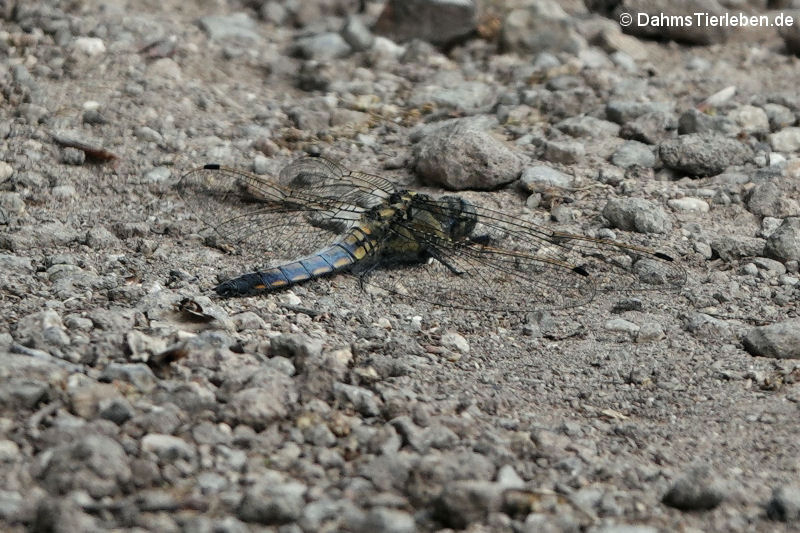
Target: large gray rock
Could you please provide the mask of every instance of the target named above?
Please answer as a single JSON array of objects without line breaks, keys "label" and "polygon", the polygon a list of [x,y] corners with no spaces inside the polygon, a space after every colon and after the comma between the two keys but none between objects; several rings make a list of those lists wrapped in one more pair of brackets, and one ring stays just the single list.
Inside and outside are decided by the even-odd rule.
[{"label": "large gray rock", "polygon": [[452,190],[475,189],[487,190],[493,189],[517,179],[522,171],[523,160],[509,145],[484,129],[484,121],[469,119],[456,119],[447,122],[430,132],[419,141],[414,148],[415,167],[421,178],[430,184],[441,185]]},{"label": "large gray rock", "polygon": [[126,454],[121,445],[111,438],[100,435],[89,435],[71,443],[67,443],[41,453],[34,468],[34,474],[50,492],[57,494],[65,494],[73,490],[84,490],[96,498],[116,495],[124,491],[131,480],[131,471]]},{"label": "large gray rock", "polygon": [[666,233],[671,227],[671,221],[663,208],[647,200],[636,198],[615,198],[608,201],[602,212],[603,216],[615,227],[627,231],[636,231],[642,233]]},{"label": "large gray rock", "polygon": [[752,158],[752,150],[737,140],[713,134],[690,134],[680,136],[676,139],[662,142],[659,149],[661,159],[666,167],[696,176],[706,176],[718,174],[731,165],[741,165]]},{"label": "large gray rock", "polygon": [[753,355],[785,359],[800,359],[800,320],[795,319],[750,329],[743,341],[745,349]]},{"label": "large gray rock", "polygon": [[476,5],[473,1],[445,0],[436,1],[424,0],[388,0],[373,29],[378,34],[399,42],[415,39],[420,39],[439,45],[444,45],[472,32],[476,26]]},{"label": "large gray rock", "polygon": [[800,260],[800,217],[787,217],[783,222],[768,238],[764,250],[767,256],[782,261]]}]

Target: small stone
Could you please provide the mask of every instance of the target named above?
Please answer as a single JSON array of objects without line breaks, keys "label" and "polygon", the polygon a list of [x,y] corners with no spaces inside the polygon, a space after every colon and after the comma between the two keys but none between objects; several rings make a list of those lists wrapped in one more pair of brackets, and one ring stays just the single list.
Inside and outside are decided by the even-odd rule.
[{"label": "small stone", "polygon": [[74,41],[74,45],[77,50],[89,56],[96,56],[102,54],[107,50],[102,39],[94,37],[79,37]]},{"label": "small stone", "polygon": [[605,329],[615,332],[624,333],[634,336],[639,332],[640,328],[637,324],[620,318],[616,318],[608,321],[604,324]]},{"label": "small stone", "polygon": [[77,192],[74,186],[70,185],[61,185],[53,187],[52,192],[53,197],[60,200],[66,200],[76,197]]},{"label": "small stone", "polygon": [[572,186],[572,177],[551,167],[544,165],[536,165],[531,167],[527,167],[522,171],[520,179],[521,183],[526,190],[530,192],[536,192],[544,188],[551,187],[568,188]]},{"label": "small stone", "polygon": [[320,60],[327,60],[345,57],[351,53],[351,47],[340,33],[332,32],[327,32],[298,39],[295,44],[295,52],[301,57],[305,59]]},{"label": "small stone", "polygon": [[763,238],[741,236],[737,235],[722,235],[713,239],[710,244],[712,251],[725,261],[730,261],[744,257],[762,256],[765,255],[765,248],[766,242]]},{"label": "small stone", "polygon": [[157,383],[157,379],[150,367],[143,363],[109,363],[101,373],[99,379],[102,381],[121,381],[130,383],[136,387],[136,389],[143,393],[147,393],[153,390]]},{"label": "small stone", "polygon": [[96,109],[88,109],[83,112],[82,119],[84,123],[93,125],[104,124],[108,123],[108,120]]},{"label": "small stone", "polygon": [[800,486],[792,486],[786,485],[774,489],[772,496],[766,506],[766,511],[767,515],[770,519],[790,523],[795,523],[800,521]]},{"label": "small stone", "polygon": [[496,481],[503,489],[524,489],[526,485],[524,481],[510,464],[506,464],[498,470]]},{"label": "small stone", "polygon": [[585,156],[585,149],[582,143],[570,141],[546,141],[545,148],[544,159],[559,163],[568,164],[572,164],[577,162]]},{"label": "small stone", "polygon": [[380,411],[373,391],[356,386],[339,383],[334,383],[334,394],[338,401],[343,402],[347,402],[363,415],[371,417],[380,415]]},{"label": "small stone", "polygon": [[743,341],[745,349],[753,355],[783,359],[800,359],[800,320],[794,319],[763,326],[752,328],[746,335]]},{"label": "small stone", "polygon": [[523,164],[522,158],[506,143],[499,140],[481,127],[481,122],[473,119],[455,119],[446,121],[422,138],[414,147],[414,157],[416,170],[427,183],[441,185],[454,190],[473,189],[488,190],[513,181],[519,177]]},{"label": "small stone", "polygon": [[85,162],[86,156],[85,152],[76,148],[70,147],[64,147],[61,152],[61,162],[66,164],[78,166],[83,164]]},{"label": "small stone", "polygon": [[435,515],[445,526],[457,529],[465,529],[469,524],[485,520],[489,513],[499,510],[502,499],[502,488],[499,484],[487,481],[477,480],[463,480],[449,483],[442,491],[441,495],[435,503]]},{"label": "small stone", "polygon": [[99,415],[103,418],[111,421],[120,426],[133,417],[135,413],[131,405],[125,398],[116,397],[102,400],[99,403]]},{"label": "small stone", "polygon": [[163,166],[153,168],[144,175],[145,180],[151,183],[162,183],[168,180],[171,175],[171,171],[169,167]]},{"label": "small stone", "polygon": [[767,181],[758,184],[751,190],[747,202],[748,210],[754,214],[764,217],[774,217],[781,218],[800,215],[800,205],[794,198],[790,198],[783,194],[773,181]]},{"label": "small stone", "polygon": [[769,135],[769,143],[774,151],[787,153],[800,151],[800,127],[788,127]]},{"label": "small stone", "polygon": [[773,231],[767,240],[764,250],[764,254],[755,254],[758,255],[765,255],[769,257],[783,262],[800,260],[800,217],[787,217],[777,229]]},{"label": "small stone", "polygon": [[674,133],[678,126],[678,121],[676,116],[672,112],[656,111],[643,114],[624,124],[619,133],[620,137],[640,142],[651,145],[654,145],[671,137]]},{"label": "small stone", "polygon": [[702,112],[694,108],[691,108],[681,114],[678,120],[678,133],[682,135],[698,133],[717,133],[728,136],[734,136],[738,134],[739,128],[731,119],[726,116],[720,115],[710,115]]},{"label": "small stone", "polygon": [[375,38],[364,23],[360,17],[351,14],[347,19],[341,32],[342,36],[354,51],[362,51],[370,49],[375,42]]},{"label": "small stone", "polygon": [[300,518],[305,504],[306,485],[298,482],[285,482],[262,480],[246,491],[238,509],[238,517],[247,522],[254,522],[266,525],[274,525],[290,523]]},{"label": "small stone", "polygon": [[722,17],[729,12],[715,0],[626,0],[620,3],[598,2],[601,6],[615,6],[611,11],[610,15],[613,20],[620,20],[620,16],[626,14],[632,18],[632,23],[622,28],[625,33],[641,37],[662,40],[673,40],[679,42],[697,45],[708,45],[726,42],[730,26],[702,24],[696,22],[692,24],[638,24],[639,17],[645,17],[649,20],[683,20],[687,13],[702,13],[709,16]]},{"label": "small stone", "polygon": [[452,331],[448,331],[443,334],[441,338],[441,343],[442,347],[465,354],[469,352],[470,346],[465,338],[456,332]]},{"label": "small stone", "polygon": [[665,335],[662,325],[656,322],[645,322],[640,327],[636,339],[637,342],[651,342],[663,339]]},{"label": "small stone", "polygon": [[209,38],[213,40],[236,39],[246,41],[254,41],[259,39],[259,35],[255,32],[256,26],[256,22],[245,13],[236,13],[228,16],[208,16],[202,17],[199,21],[201,28],[208,34]]},{"label": "small stone", "polygon": [[15,462],[20,457],[20,453],[19,446],[14,442],[10,440],[2,439],[0,442],[0,463],[6,463]]},{"label": "small stone", "polygon": [[237,314],[230,317],[237,331],[258,330],[266,329],[266,325],[263,319],[255,313],[251,311],[247,311],[242,313]]},{"label": "small stone", "polygon": [[663,504],[684,511],[697,511],[714,509],[725,497],[725,491],[721,484],[706,467],[694,468],[676,481],[662,499]]},{"label": "small stone", "polygon": [[259,431],[273,423],[282,419],[288,415],[290,406],[294,405],[298,398],[298,393],[292,379],[288,376],[271,368],[267,370],[274,376],[269,387],[254,387],[241,390],[233,394],[228,405],[232,421],[248,425]]},{"label": "small stone", "polygon": [[417,531],[415,521],[413,516],[407,512],[401,510],[382,507],[376,507],[369,510],[366,515],[363,522],[359,533],[385,532],[386,533],[413,533]]},{"label": "small stone", "polygon": [[127,487],[131,480],[131,472],[126,454],[122,446],[110,437],[98,435],[89,435],[72,442],[60,445],[38,456],[34,470],[34,474],[48,490],[55,494],[65,494],[73,490],[85,490],[94,498],[118,495]]},{"label": "small stone", "polygon": [[770,131],[770,123],[766,112],[761,108],[750,105],[744,105],[730,112],[727,116],[733,121],[744,131],[749,134],[762,134]]},{"label": "small stone", "polygon": [[742,164],[752,159],[752,150],[738,141],[718,135],[705,134],[680,135],[677,139],[663,142],[659,148],[661,158],[665,166],[672,169],[685,172],[690,175],[705,176],[719,174],[729,166]]},{"label": "small stone", "polygon": [[661,207],[647,200],[636,198],[615,198],[608,201],[602,212],[603,216],[610,222],[612,226],[627,231],[636,231],[642,233],[666,233],[671,227],[670,219]]},{"label": "small stone", "polygon": [[159,144],[163,144],[163,138],[161,134],[151,128],[143,126],[136,129],[136,137],[144,141],[153,142]]},{"label": "small stone", "polygon": [[689,197],[683,197],[685,198],[673,199],[667,201],[668,206],[677,211],[685,211],[708,212],[710,208],[709,204],[705,201],[699,198]]},{"label": "small stone", "polygon": [[563,132],[574,137],[590,137],[605,138],[618,136],[620,130],[620,126],[613,122],[586,115],[566,118],[554,125]]},{"label": "small stone", "polygon": [[0,160],[0,183],[7,181],[13,174],[14,170],[12,166],[8,163]]},{"label": "small stone", "polygon": [[84,240],[86,245],[96,250],[107,250],[119,245],[119,239],[104,226],[99,225],[93,227],[88,231]]},{"label": "small stone", "polygon": [[576,55],[587,46],[585,39],[575,30],[573,21],[566,14],[555,2],[543,1],[509,11],[503,20],[501,32],[501,43],[504,50],[524,54],[535,54],[546,51],[554,53],[562,52]]},{"label": "small stone", "polygon": [[623,168],[637,166],[647,168],[653,168],[656,163],[656,157],[651,148],[647,145],[637,141],[627,141],[618,148],[612,155],[610,160],[613,164]]},{"label": "small stone", "polygon": [[195,447],[178,437],[162,434],[155,434],[151,433],[146,435],[142,438],[141,445],[142,451],[152,453],[156,455],[162,463],[170,463],[180,459],[187,461],[192,461],[196,455]]},{"label": "small stone", "polygon": [[612,121],[619,124],[625,124],[645,114],[658,112],[666,114],[672,113],[674,108],[674,103],[666,102],[642,102],[619,100],[612,100],[607,103],[605,110],[607,118]]},{"label": "small stone", "polygon": [[763,108],[768,118],[769,124],[771,131],[777,131],[792,126],[796,123],[796,119],[794,113],[788,108],[782,105],[773,103],[766,103]]}]

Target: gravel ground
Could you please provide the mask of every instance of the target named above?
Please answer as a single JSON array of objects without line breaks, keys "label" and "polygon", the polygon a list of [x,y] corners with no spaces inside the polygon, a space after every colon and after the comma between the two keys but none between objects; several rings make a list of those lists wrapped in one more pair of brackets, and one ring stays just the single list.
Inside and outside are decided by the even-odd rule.
[{"label": "gravel ground", "polygon": [[[772,16],[800,12],[766,10],[783,2],[550,1],[488,1],[477,11],[469,2],[244,1],[12,1],[0,2],[0,225],[0,472],[0,529],[7,531],[389,531],[575,531],[644,533],[658,531],[795,531],[800,529],[800,321],[798,317],[800,242],[800,33],[792,28],[619,28],[622,13],[747,11]],[[207,246],[202,227],[171,187],[182,173],[209,160],[269,175],[303,153],[321,154],[431,193],[456,190],[468,200],[559,229],[609,237],[672,251],[689,273],[682,291],[603,295],[584,307],[524,316],[456,311],[364,292],[352,278],[336,276],[265,296],[222,300],[209,291],[216,283],[258,264],[259,258]]]}]

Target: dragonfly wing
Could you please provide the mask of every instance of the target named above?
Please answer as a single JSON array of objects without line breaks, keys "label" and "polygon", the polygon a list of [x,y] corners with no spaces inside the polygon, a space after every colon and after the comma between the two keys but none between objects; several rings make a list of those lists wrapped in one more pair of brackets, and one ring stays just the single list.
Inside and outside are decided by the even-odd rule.
[{"label": "dragonfly wing", "polygon": [[349,170],[335,162],[321,157],[307,157],[296,160],[282,169],[278,179],[281,184],[294,190],[320,197],[333,199],[367,208],[380,204],[396,190],[395,186],[389,181],[381,177]]},{"label": "dragonfly wing", "polygon": [[213,165],[193,170],[184,175],[177,185],[177,190],[191,211],[212,230],[214,235],[225,243],[267,265],[308,255],[328,245],[360,219],[364,209],[351,203],[320,194],[325,189],[295,188],[281,185],[261,176],[233,169]]}]

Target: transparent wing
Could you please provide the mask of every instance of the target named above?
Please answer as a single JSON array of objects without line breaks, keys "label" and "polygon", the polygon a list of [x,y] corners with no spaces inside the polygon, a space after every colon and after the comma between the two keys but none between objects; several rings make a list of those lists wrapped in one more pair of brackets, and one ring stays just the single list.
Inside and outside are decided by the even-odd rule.
[{"label": "transparent wing", "polygon": [[[455,210],[440,201],[431,199],[420,202],[419,207],[433,213],[440,224],[403,223],[410,231],[396,231],[398,238],[411,234],[427,249],[433,260],[414,269],[397,261],[369,270],[368,282],[394,293],[443,305],[469,309],[516,312],[573,307],[588,303],[600,291],[675,290],[685,283],[686,271],[667,255],[638,246],[558,232],[491,209],[473,206],[470,214]],[[443,229],[451,226],[458,217],[474,217],[476,224],[469,237],[452,240]]]},{"label": "transparent wing", "polygon": [[213,231],[215,236],[227,244],[270,265],[308,255],[328,245],[360,219],[367,207],[381,203],[393,190],[390,182],[375,176],[350,172],[330,161],[319,158],[305,158],[286,165],[277,180],[218,165],[210,165],[187,172],[177,184],[176,189],[191,211]]}]

